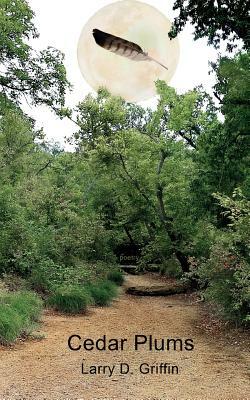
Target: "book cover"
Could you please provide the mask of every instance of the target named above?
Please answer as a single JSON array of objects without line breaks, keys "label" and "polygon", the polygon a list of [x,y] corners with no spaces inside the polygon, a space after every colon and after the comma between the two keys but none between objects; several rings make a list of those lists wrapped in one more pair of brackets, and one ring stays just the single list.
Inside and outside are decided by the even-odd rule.
[{"label": "book cover", "polygon": [[0,400],[249,400],[250,241],[249,120],[249,5],[248,1],[138,0],[80,0],[0,0]]}]

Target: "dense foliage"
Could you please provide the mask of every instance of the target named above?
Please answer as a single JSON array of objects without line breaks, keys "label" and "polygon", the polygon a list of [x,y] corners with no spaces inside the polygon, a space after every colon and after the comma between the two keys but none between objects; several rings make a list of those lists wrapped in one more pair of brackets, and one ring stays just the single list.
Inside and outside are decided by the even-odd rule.
[{"label": "dense foliage", "polygon": [[202,3],[196,0],[176,0],[174,4],[174,10],[178,10],[179,14],[175,19],[170,33],[170,37],[175,37],[189,21],[195,27],[194,36],[195,39],[207,37],[209,44],[213,44],[217,49],[222,39],[223,40],[227,40],[227,46],[230,51],[236,46],[234,42],[237,38],[242,40],[246,49],[249,49],[250,43],[249,28],[250,30],[250,18],[249,14],[250,8],[248,0],[205,0]]},{"label": "dense foliage", "polygon": [[[62,109],[67,82],[61,56],[55,49],[35,57],[26,39],[37,35],[32,19],[33,13],[24,0],[12,1],[0,0],[1,48],[0,60],[4,71],[0,78],[0,273],[4,280],[11,275],[24,278],[30,287],[49,299],[47,303],[67,312],[83,312],[90,303],[105,305],[117,294],[111,281],[121,285],[123,278],[115,268],[117,249],[122,245],[133,245],[140,249],[140,269],[155,262],[166,275],[189,280],[194,287],[204,291],[204,295],[225,318],[244,324],[249,320],[249,252],[250,248],[249,237],[250,220],[249,205],[250,186],[249,177],[249,53],[241,52],[232,57],[222,57],[214,67],[217,79],[214,91],[216,102],[200,87],[181,95],[161,81],[157,82],[158,102],[156,109],[146,109],[112,96],[103,88],[95,95],[88,95],[74,110]],[[75,121],[78,127],[70,142],[75,143],[75,152],[67,152],[47,143],[42,131],[35,131],[34,122],[19,108],[22,95],[29,95],[36,104],[43,103]],[[15,312],[2,303],[2,316],[1,322],[12,318]],[[12,332],[21,332],[21,328],[17,325]],[[17,334],[10,333],[10,340]]]},{"label": "dense foliage", "polygon": [[63,56],[61,52],[51,47],[39,52],[34,50],[28,43],[28,39],[36,39],[39,35],[32,21],[34,14],[25,0],[0,0],[0,95],[3,95],[15,102],[18,103],[24,98],[29,98],[33,104],[45,104],[55,110],[59,110],[64,104],[64,98],[66,89],[69,85],[66,76],[66,71],[63,62]]}]

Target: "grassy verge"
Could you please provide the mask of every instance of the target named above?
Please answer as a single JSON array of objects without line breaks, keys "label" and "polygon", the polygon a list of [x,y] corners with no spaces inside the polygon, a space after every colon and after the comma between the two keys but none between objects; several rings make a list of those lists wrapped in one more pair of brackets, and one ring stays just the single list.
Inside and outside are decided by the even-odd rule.
[{"label": "grassy verge", "polygon": [[89,305],[104,306],[108,306],[118,293],[118,286],[122,285],[124,278],[121,271],[112,267],[108,272],[104,265],[98,265],[88,269],[87,267],[69,268],[63,268],[50,262],[38,266],[38,267],[26,282],[21,281],[17,277],[12,279],[11,276],[5,276],[2,282],[4,287],[0,291],[0,343],[7,344],[14,342],[19,337],[30,334],[34,329],[42,311],[42,301],[36,293],[24,289],[26,284],[43,296],[47,305],[59,311],[69,314],[73,314],[86,313]]},{"label": "grassy verge", "polygon": [[117,286],[122,285],[124,278],[123,273],[118,269],[113,266],[109,266],[103,263],[89,264],[80,264],[75,267],[64,267],[54,264],[51,260],[38,265],[29,278],[29,282],[32,288],[40,293],[45,299],[48,306],[65,313],[72,314],[85,313],[89,305],[105,306],[110,304],[113,298],[117,297]]},{"label": "grassy verge", "polygon": [[96,284],[88,284],[87,289],[93,299],[94,304],[98,306],[106,306],[110,304],[112,300],[116,297],[118,292],[117,290],[117,286],[113,283],[112,282],[107,280],[108,281],[103,281]]},{"label": "grassy verge", "polygon": [[121,286],[124,282],[124,276],[122,272],[118,269],[114,269],[114,270],[109,271],[107,275],[107,279],[110,281],[115,283],[116,285]]},{"label": "grassy verge", "polygon": [[41,314],[42,308],[42,302],[40,298],[34,293],[30,292],[15,292],[11,293],[0,293],[0,344],[8,344],[14,342],[16,338],[21,336],[30,334],[35,328]]},{"label": "grassy verge", "polygon": [[84,288],[76,286],[62,286],[55,289],[54,293],[48,298],[48,304],[57,310],[67,313],[74,314],[81,313],[85,313],[87,309],[88,305],[92,304],[92,299],[88,291]]}]

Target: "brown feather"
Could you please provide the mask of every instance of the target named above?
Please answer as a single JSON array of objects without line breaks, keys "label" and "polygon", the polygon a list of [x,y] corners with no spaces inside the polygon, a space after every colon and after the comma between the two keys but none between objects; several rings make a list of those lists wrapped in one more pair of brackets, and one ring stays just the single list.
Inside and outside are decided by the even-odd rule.
[{"label": "brown feather", "polygon": [[166,66],[151,57],[137,44],[119,37],[102,31],[98,29],[93,29],[93,36],[97,45],[101,46],[101,47],[118,55],[123,56],[132,60],[139,61],[153,61],[157,63],[166,69],[168,69]]}]

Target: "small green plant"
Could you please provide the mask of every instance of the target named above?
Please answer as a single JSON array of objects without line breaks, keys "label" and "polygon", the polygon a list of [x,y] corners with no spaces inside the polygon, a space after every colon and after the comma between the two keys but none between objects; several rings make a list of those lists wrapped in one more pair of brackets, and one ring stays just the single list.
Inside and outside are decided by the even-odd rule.
[{"label": "small green plant", "polygon": [[0,295],[0,342],[3,344],[7,344],[12,342],[18,337],[25,334],[25,335],[30,334],[35,327],[36,323],[39,319],[42,309],[42,302],[40,298],[34,293],[30,292],[16,292],[14,293],[6,293]]},{"label": "small green plant", "polygon": [[106,306],[110,304],[112,299],[117,296],[117,288],[115,284],[110,281],[103,281],[97,284],[88,284],[87,289],[91,295],[94,301],[95,305],[100,306]]},{"label": "small green plant", "polygon": [[121,286],[124,282],[124,277],[123,272],[117,269],[115,270],[111,270],[107,275],[107,279],[110,281],[115,283],[116,285]]},{"label": "small green plant", "polygon": [[58,310],[67,313],[74,314],[81,313],[85,313],[87,309],[88,305],[92,304],[92,299],[90,293],[84,288],[76,286],[60,286],[54,290],[56,291],[48,298],[48,304]]}]

